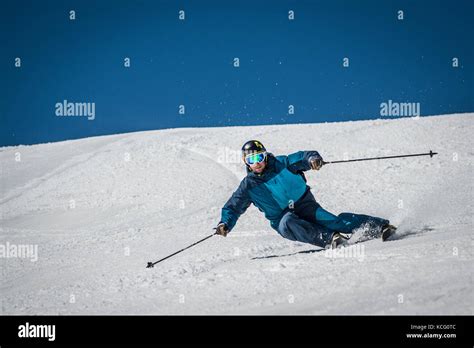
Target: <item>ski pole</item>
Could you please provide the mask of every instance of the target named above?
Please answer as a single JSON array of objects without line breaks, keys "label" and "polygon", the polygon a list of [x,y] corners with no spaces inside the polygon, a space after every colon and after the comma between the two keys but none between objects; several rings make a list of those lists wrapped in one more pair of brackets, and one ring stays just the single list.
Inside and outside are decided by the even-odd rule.
[{"label": "ski pole", "polygon": [[165,260],[173,256],[202,242],[216,234],[218,233],[213,233],[213,234],[206,237],[178,251],[159,260],[155,262],[148,262],[147,264],[147,268],[153,268],[155,264],[156,264]]},{"label": "ski pole", "polygon": [[408,157],[421,156],[425,156],[429,155],[431,157],[439,153],[431,151],[428,153],[413,154],[405,155],[386,156],[382,157],[363,158],[347,160],[343,160],[324,162],[323,160],[323,165],[330,164],[340,163],[353,162],[360,161],[377,160],[382,159],[397,158]]}]

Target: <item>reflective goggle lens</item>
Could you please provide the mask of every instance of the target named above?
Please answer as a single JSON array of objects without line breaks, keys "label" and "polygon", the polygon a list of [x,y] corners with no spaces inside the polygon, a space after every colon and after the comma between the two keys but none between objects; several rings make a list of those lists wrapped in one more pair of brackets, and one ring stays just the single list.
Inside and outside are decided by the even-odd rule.
[{"label": "reflective goggle lens", "polygon": [[258,153],[256,154],[252,154],[245,157],[245,160],[247,164],[251,165],[257,163],[263,162],[264,161],[266,157],[266,153]]}]

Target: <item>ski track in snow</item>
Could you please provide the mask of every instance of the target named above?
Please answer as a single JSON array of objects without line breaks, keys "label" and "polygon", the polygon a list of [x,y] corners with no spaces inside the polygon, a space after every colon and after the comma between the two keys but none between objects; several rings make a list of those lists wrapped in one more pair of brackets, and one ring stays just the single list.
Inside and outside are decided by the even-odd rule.
[{"label": "ski track in snow", "polygon": [[[473,141],[473,114],[445,116],[319,124],[213,128],[186,128],[132,133],[37,145],[0,148],[1,178],[0,214],[0,243],[38,245],[38,262],[24,258],[0,258],[2,277],[0,285],[2,314],[473,314]],[[307,172],[307,179],[318,202],[332,213],[353,212],[385,217],[399,227],[396,235],[384,244],[378,239],[358,243],[355,236],[351,241],[352,247],[363,246],[363,257],[329,258],[326,251],[312,245],[285,240],[278,235],[255,207],[251,206],[227,238],[216,236],[149,269],[144,268],[148,261],[155,261],[210,234],[220,217],[220,209],[246,174],[238,154],[242,142],[257,137],[276,155],[303,150],[318,150],[326,160],[437,151],[435,158],[422,157],[328,165],[318,172]],[[226,148],[232,161],[225,161],[214,151]],[[15,161],[15,153],[21,153],[21,162]]]}]

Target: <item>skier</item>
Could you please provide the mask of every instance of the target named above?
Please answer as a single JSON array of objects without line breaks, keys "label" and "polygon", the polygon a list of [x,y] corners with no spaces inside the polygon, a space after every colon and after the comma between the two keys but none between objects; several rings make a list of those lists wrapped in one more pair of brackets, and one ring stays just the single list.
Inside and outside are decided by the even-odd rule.
[{"label": "skier", "polygon": [[246,167],[247,175],[222,209],[221,219],[216,228],[216,233],[225,237],[234,227],[238,219],[252,203],[261,211],[270,222],[271,227],[277,231],[281,236],[290,240],[312,244],[324,248],[330,247],[335,248],[342,244],[360,227],[369,228],[373,235],[382,235],[383,239],[395,231],[395,227],[389,224],[388,220],[372,216],[349,213],[342,213],[336,216],[322,208],[317,202],[306,183],[304,172],[310,169],[318,170],[323,166],[324,161],[317,151],[301,151],[285,156],[275,156],[271,153],[267,152],[263,144],[257,140],[252,140],[245,143],[242,148],[242,157]]}]

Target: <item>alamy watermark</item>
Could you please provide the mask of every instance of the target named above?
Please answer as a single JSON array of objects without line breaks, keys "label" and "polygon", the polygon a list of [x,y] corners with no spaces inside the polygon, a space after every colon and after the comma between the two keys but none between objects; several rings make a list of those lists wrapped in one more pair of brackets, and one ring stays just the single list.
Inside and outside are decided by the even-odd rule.
[{"label": "alamy watermark", "polygon": [[20,244],[12,244],[8,242],[4,244],[0,244],[0,258],[29,258],[32,262],[36,262],[38,259],[38,245]]},{"label": "alamy watermark", "polygon": [[218,151],[217,152],[217,162],[220,163],[241,163],[242,161],[242,152],[239,150],[235,150],[225,147],[219,147]]},{"label": "alamy watermark", "polygon": [[384,117],[420,117],[420,103],[410,102],[405,102],[401,103],[392,101],[393,100],[389,100],[380,104],[380,115]]},{"label": "alamy watermark", "polygon": [[365,246],[362,244],[354,244],[356,245],[342,246],[336,249],[326,249],[325,252],[325,257],[330,258],[354,258],[358,260],[359,261],[363,261],[365,257]]},{"label": "alamy watermark", "polygon": [[55,112],[56,116],[63,117],[69,116],[70,117],[87,117],[89,121],[95,119],[95,102],[69,102],[66,100],[55,104]]},{"label": "alamy watermark", "polygon": [[27,321],[24,325],[19,325],[18,330],[18,338],[46,338],[50,341],[55,341],[55,324],[47,325],[43,325],[31,324]]}]

